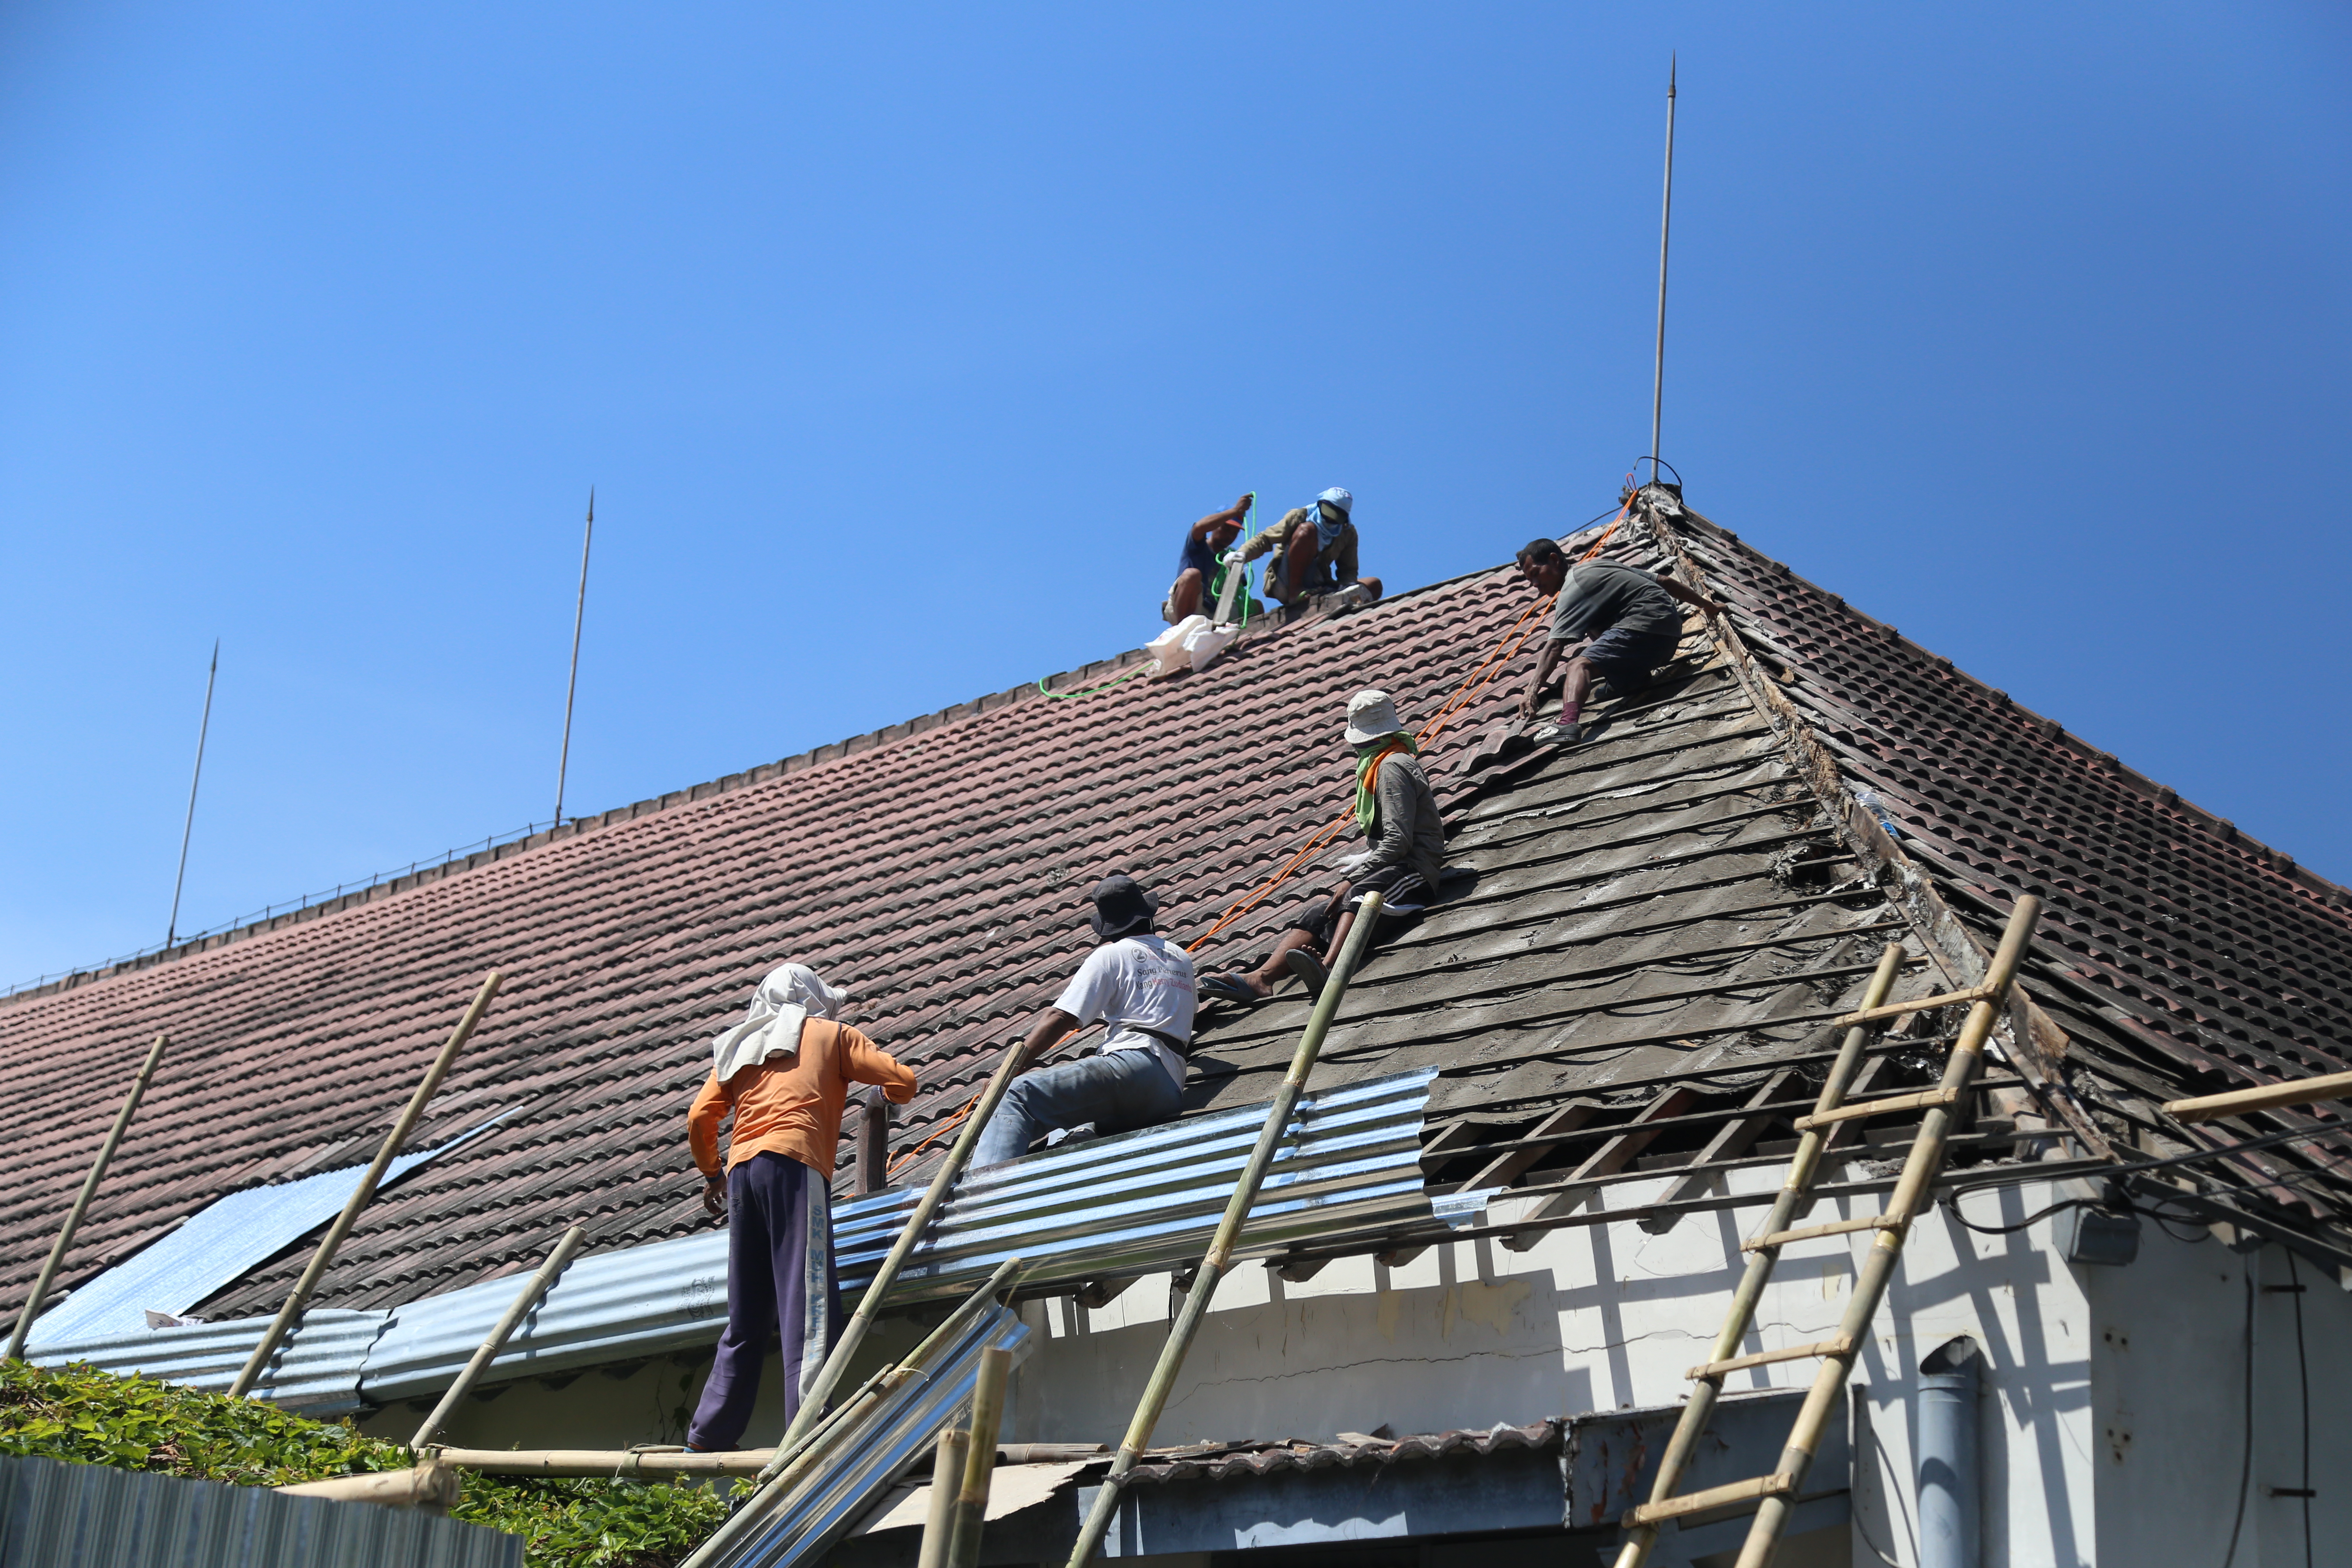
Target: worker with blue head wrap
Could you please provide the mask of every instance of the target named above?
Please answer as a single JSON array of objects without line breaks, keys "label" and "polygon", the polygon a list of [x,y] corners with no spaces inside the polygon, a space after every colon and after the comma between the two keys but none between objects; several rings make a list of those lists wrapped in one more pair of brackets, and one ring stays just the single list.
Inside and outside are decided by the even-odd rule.
[{"label": "worker with blue head wrap", "polygon": [[1297,609],[1318,598],[1340,600],[1339,608],[1380,598],[1381,580],[1359,575],[1358,536],[1352,519],[1353,498],[1347,489],[1332,486],[1305,507],[1294,509],[1244,547],[1245,561],[1273,553],[1265,573],[1265,595],[1270,600]]}]

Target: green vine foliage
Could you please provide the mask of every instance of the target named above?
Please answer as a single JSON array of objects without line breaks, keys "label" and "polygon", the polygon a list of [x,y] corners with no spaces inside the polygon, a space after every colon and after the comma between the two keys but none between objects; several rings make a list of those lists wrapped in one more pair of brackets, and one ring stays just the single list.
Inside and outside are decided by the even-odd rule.
[{"label": "green vine foliage", "polygon": [[[289,1415],[262,1402],[236,1401],[141,1377],[117,1377],[84,1365],[46,1369],[11,1362],[0,1365],[0,1455],[29,1455],[255,1486],[277,1486],[410,1465],[405,1448],[360,1435],[348,1422],[320,1422]],[[725,1515],[724,1495],[711,1489],[599,1479],[548,1479],[469,1476],[453,1518],[525,1536],[528,1568],[670,1568],[715,1528]]]}]

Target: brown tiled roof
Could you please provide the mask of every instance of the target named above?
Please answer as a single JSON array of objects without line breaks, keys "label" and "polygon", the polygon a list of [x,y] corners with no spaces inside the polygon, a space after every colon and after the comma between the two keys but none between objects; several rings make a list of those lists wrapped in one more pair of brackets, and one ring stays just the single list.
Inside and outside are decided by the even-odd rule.
[{"label": "brown tiled roof", "polygon": [[[174,1047],[65,1270],[68,1285],[230,1189],[365,1158],[486,969],[504,969],[508,985],[436,1103],[419,1143],[513,1108],[501,1125],[378,1199],[326,1278],[324,1302],[382,1307],[528,1266],[574,1220],[602,1250],[704,1226],[684,1149],[683,1113],[716,1032],[771,963],[795,957],[853,986],[860,1025],[918,1068],[922,1089],[893,1131],[903,1152],[938,1133],[1083,954],[1085,889],[1104,871],[1127,868],[1160,891],[1163,931],[1190,941],[1348,802],[1350,779],[1337,721],[1350,690],[1383,686],[1411,721],[1432,714],[1528,605],[1527,589],[1500,570],[1253,635],[1208,670],[1057,701],[1027,688],[647,804],[182,956],[0,1003],[0,1057],[15,1091],[1,1115],[0,1300],[19,1300],[149,1037],[169,1030]],[[1692,1160],[1768,1157],[1840,1012],[1888,939],[1932,951],[1791,753],[1783,721],[1694,623],[1682,658],[1646,689],[1609,699],[1590,744],[1468,775],[1455,771],[1479,730],[1509,704],[1533,648],[1470,706],[1429,758],[1453,826],[1447,900],[1373,956],[1330,1037],[1318,1082],[1434,1066],[1427,1167],[1437,1184],[1593,1180]],[[2030,886],[2052,900],[2032,988],[2066,1035],[2077,1105],[2124,1149],[2187,1147],[2150,1099],[2340,1066],[2352,937],[2340,894],[2067,739],[1695,517],[1670,537],[1737,606],[1739,633],[1842,768],[1885,795],[1940,895],[1983,931]],[[1188,1108],[1264,1100],[1287,1059],[1304,1006],[1289,998],[1204,1017]],[[2319,1153],[2267,1150],[2267,1201],[2333,1234],[2348,1205]],[[1204,948],[1203,966],[1255,954],[1330,872],[1311,869]],[[300,1264],[291,1249],[206,1307],[214,1315],[274,1306]],[[1888,1083],[1934,1071],[1933,1038],[1886,1051]],[[1610,547],[1622,560],[1660,561],[1659,542],[1631,525]],[[1119,660],[1055,682],[1093,685]]]},{"label": "brown tiled roof", "polygon": [[1257,1479],[1283,1472],[1393,1464],[1462,1455],[1482,1457],[1509,1449],[1542,1450],[1559,1446],[1565,1423],[1556,1418],[1523,1426],[1498,1425],[1489,1429],[1458,1429],[1397,1438],[1363,1437],[1356,1434],[1330,1441],[1249,1442],[1198,1445],[1149,1454],[1129,1472],[1129,1485],[1199,1479],[1220,1480]]}]

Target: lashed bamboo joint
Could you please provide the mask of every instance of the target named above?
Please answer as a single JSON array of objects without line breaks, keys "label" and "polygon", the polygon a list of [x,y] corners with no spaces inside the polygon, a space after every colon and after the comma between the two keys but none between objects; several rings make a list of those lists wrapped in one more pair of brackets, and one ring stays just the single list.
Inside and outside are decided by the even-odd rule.
[{"label": "lashed bamboo joint", "polygon": [[1635,1507],[1622,1515],[1622,1524],[1626,1530],[1740,1504],[1755,1504],[1768,1498],[1790,1495],[1796,1490],[1797,1479],[1789,1473],[1783,1472],[1727,1484]]},{"label": "lashed bamboo joint", "polygon": [[1852,1337],[1841,1335],[1832,1339],[1778,1350],[1753,1353],[1693,1367],[1685,1374],[1687,1381],[1715,1381],[1730,1373],[1758,1366],[1815,1357],[1849,1357],[1856,1346]]},{"label": "lashed bamboo joint", "polygon": [[1958,1097],[1958,1090],[1947,1087],[1858,1102],[1797,1119],[1794,1125],[1800,1132],[1845,1121],[1863,1119],[1893,1112],[1954,1104]]},{"label": "lashed bamboo joint", "polygon": [[1757,1252],[1779,1247],[1797,1242],[1859,1231],[1896,1229],[1907,1222],[1893,1215],[1882,1214],[1773,1232],[1742,1242],[1742,1251]]}]

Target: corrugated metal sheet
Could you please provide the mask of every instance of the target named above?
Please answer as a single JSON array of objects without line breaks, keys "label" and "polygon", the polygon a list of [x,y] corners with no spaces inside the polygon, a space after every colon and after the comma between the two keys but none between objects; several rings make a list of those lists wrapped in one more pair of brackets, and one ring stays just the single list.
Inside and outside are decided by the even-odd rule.
[{"label": "corrugated metal sheet", "polygon": [[[227,1194],[193,1215],[185,1225],[79,1288],[38,1320],[37,1331],[45,1340],[84,1340],[127,1334],[145,1328],[147,1310],[177,1315],[192,1309],[340,1213],[357,1187],[366,1167],[353,1166]],[[398,1156],[391,1163],[378,1191],[389,1189],[411,1170],[457,1148],[510,1114],[504,1111],[440,1146]]]},{"label": "corrugated metal sheet", "polygon": [[[1265,1119],[1263,1104],[1057,1149],[997,1172],[968,1177],[935,1223],[931,1240],[903,1274],[894,1301],[958,1295],[974,1287],[1004,1258],[1017,1254],[1034,1264],[1024,1283],[1054,1282],[1166,1267],[1197,1258],[1213,1229]],[[494,1368],[498,1378],[566,1370],[715,1342],[725,1321],[726,1236],[712,1232],[586,1258],[575,1263],[512,1338]],[[1303,1100],[1288,1142],[1276,1156],[1244,1239],[1274,1241],[1330,1226],[1427,1215],[1418,1157],[1423,1113],[1433,1071],[1419,1070],[1360,1082]],[[360,1386],[372,1403],[426,1395],[447,1387],[522,1283],[513,1276],[402,1306],[369,1353]],[[845,1291],[866,1284],[920,1194],[906,1189],[835,1208],[835,1249]]]},{"label": "corrugated metal sheet", "polygon": [[[1010,1255],[1031,1260],[1025,1283],[1059,1283],[1188,1263],[1204,1247],[1265,1120],[1260,1104],[1062,1148],[965,1180],[902,1277],[894,1301],[961,1295]],[[716,1231],[588,1257],[575,1262],[509,1342],[494,1368],[497,1378],[560,1372],[714,1343],[726,1321],[726,1235]],[[1244,1231],[1244,1245],[1285,1240],[1330,1226],[1425,1216],[1429,1210],[1417,1154],[1432,1071],[1424,1069],[1361,1081],[1305,1099]],[[385,1314],[312,1311],[283,1366],[277,1400],[329,1412],[431,1394],[447,1387],[524,1282],[519,1274],[413,1302]],[[36,1346],[37,1362],[79,1360],[208,1387],[225,1387],[262,1331],[261,1319]],[[919,1194],[910,1190],[887,1193],[835,1209],[835,1247],[845,1290],[866,1283]]]},{"label": "corrugated metal sheet", "polygon": [[[1266,1108],[1259,1103],[1107,1139],[1085,1141],[965,1179],[901,1277],[893,1300],[952,1295],[970,1289],[1007,1257],[1019,1256],[1031,1264],[1024,1286],[1149,1271],[1192,1261],[1204,1249],[1263,1125]],[[1354,1226],[1429,1215],[1418,1152],[1433,1068],[1354,1082],[1303,1099],[1244,1232],[1244,1246],[1283,1241],[1344,1223]],[[868,1280],[920,1194],[895,1190],[837,1209],[835,1247],[845,1290]]]},{"label": "corrugated metal sheet", "polygon": [[281,1495],[268,1489],[31,1458],[0,1458],[0,1568],[521,1568],[525,1552],[522,1538],[409,1509]]},{"label": "corrugated metal sheet", "polygon": [[904,1385],[886,1401],[859,1435],[787,1497],[768,1522],[721,1560],[721,1568],[786,1568],[818,1558],[872,1507],[881,1502],[908,1465],[927,1451],[972,1394],[982,1349],[1008,1349],[1018,1365],[1033,1349],[1031,1332],[1009,1310],[993,1308],[979,1315],[947,1353],[934,1375]]},{"label": "corrugated metal sheet", "polygon": [[[117,1375],[142,1374],[173,1384],[217,1392],[225,1392],[261,1339],[271,1320],[256,1318],[177,1328],[147,1330],[61,1344],[37,1344],[28,1348],[27,1361],[47,1366],[83,1362]],[[272,1364],[256,1394],[312,1416],[331,1417],[361,1407],[360,1372],[369,1349],[389,1320],[387,1312],[313,1308]]]},{"label": "corrugated metal sheet", "polygon": [[[516,1331],[494,1366],[498,1379],[577,1368],[716,1342],[726,1319],[727,1237],[721,1230],[578,1258]],[[432,1394],[447,1388],[528,1279],[517,1274],[401,1306],[368,1356],[359,1384],[373,1404]]]}]

